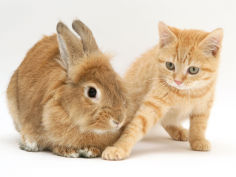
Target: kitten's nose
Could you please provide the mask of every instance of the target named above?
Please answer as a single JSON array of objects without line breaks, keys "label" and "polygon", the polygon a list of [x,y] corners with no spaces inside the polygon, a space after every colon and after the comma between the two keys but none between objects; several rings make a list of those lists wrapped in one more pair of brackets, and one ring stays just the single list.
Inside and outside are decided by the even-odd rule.
[{"label": "kitten's nose", "polygon": [[182,81],[174,80],[177,85],[181,85],[182,83]]}]

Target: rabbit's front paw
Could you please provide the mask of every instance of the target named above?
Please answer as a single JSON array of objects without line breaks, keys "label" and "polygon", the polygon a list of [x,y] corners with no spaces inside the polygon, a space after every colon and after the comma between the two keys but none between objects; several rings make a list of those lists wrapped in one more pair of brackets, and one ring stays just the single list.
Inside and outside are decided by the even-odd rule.
[{"label": "rabbit's front paw", "polygon": [[111,147],[108,147],[104,150],[102,154],[102,158],[106,160],[122,160],[128,157],[130,154],[129,152],[124,150],[124,149],[113,146],[109,146]]},{"label": "rabbit's front paw", "polygon": [[40,149],[37,144],[37,142],[32,140],[25,139],[21,141],[19,146],[20,148],[20,149],[31,152],[35,152],[40,151]]},{"label": "rabbit's front paw", "polygon": [[52,152],[57,155],[65,157],[74,158],[80,157],[79,156],[79,151],[77,149],[69,147],[59,146],[55,146],[57,147],[53,147]]},{"label": "rabbit's front paw", "polygon": [[88,148],[80,149],[79,151],[80,157],[91,158],[93,158],[101,156],[101,152],[100,149],[99,149],[95,147],[90,147]]}]

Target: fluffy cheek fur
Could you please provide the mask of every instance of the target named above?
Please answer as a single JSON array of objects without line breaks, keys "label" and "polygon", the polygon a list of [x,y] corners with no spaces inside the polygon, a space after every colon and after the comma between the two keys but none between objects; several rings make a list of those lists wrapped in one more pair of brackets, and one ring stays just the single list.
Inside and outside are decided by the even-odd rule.
[{"label": "fluffy cheek fur", "polygon": [[178,85],[174,82],[175,78],[175,72],[173,71],[169,71],[165,66],[161,66],[160,72],[161,70],[160,79],[161,79],[167,84],[178,89],[183,90],[191,89],[195,89],[203,87],[209,83],[210,82],[206,82],[206,79],[209,79],[210,75],[204,72],[205,71],[200,71],[198,74],[194,75],[189,75],[187,72],[187,71],[181,76],[185,79],[183,79],[183,83],[180,85]]},{"label": "fluffy cheek fur", "polygon": [[[70,118],[71,117],[74,124],[78,126],[81,132],[92,131],[96,131],[101,133],[103,132],[104,133],[111,130],[118,130],[119,127],[116,127],[116,125],[113,121],[113,116],[111,115],[111,111],[110,111],[106,109],[102,109],[99,105],[99,102],[98,104],[93,102],[88,98],[84,95],[84,91],[82,87],[75,87],[72,85],[67,85],[64,87],[70,87],[70,89],[67,88],[65,89],[62,88],[62,92],[61,97],[62,103],[61,103],[68,113]],[[81,110],[80,107],[84,107]]]}]

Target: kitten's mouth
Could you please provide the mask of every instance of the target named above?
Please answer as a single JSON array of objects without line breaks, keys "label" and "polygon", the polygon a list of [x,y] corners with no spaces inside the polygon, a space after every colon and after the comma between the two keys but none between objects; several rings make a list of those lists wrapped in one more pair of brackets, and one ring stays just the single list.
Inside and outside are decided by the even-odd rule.
[{"label": "kitten's mouth", "polygon": [[175,88],[176,89],[181,90],[185,90],[190,89],[188,88],[183,84],[185,83],[179,84],[175,83],[177,82],[171,81],[166,80],[166,83],[170,86]]}]

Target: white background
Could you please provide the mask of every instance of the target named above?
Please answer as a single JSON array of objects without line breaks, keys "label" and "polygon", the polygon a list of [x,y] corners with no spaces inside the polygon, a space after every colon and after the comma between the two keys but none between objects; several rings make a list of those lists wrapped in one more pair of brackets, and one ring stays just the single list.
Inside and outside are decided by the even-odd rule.
[{"label": "white background", "polygon": [[[236,176],[236,118],[235,114],[236,104],[236,60],[235,56],[236,50],[236,21],[236,1],[199,0],[195,1],[191,0],[174,1],[162,0],[129,0],[93,0],[55,1],[43,0],[36,1],[28,0],[0,0],[0,176],[6,177],[11,176],[108,176],[175,176]],[[195,28],[210,31],[218,27],[223,27],[225,34],[215,103],[212,112],[207,133],[207,137],[212,141],[212,152],[195,152],[190,150],[188,143],[172,141],[162,129],[158,126],[142,141],[136,145],[129,159],[117,162],[106,161],[99,159],[72,159],[59,157],[47,152],[29,153],[18,149],[19,136],[13,127],[12,121],[7,109],[5,95],[10,76],[23,59],[28,49],[45,34],[48,35],[54,33],[57,22],[61,20],[69,26],[74,18],[79,18],[91,28],[101,49],[115,55],[112,63],[117,72],[123,75],[132,61],[141,54],[158,42],[157,23],[161,20],[170,25],[181,28]]]}]

